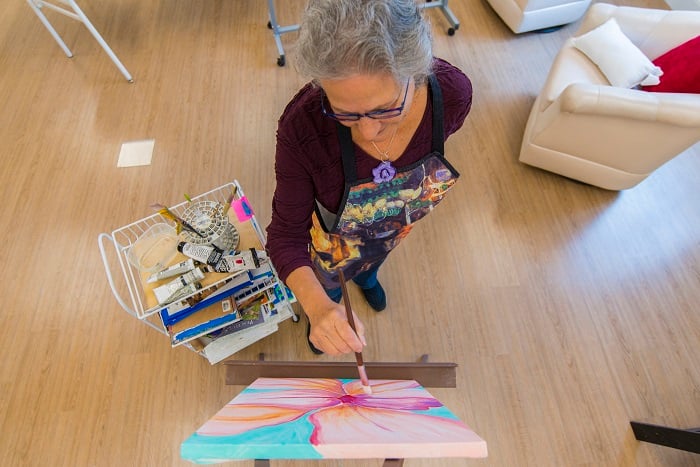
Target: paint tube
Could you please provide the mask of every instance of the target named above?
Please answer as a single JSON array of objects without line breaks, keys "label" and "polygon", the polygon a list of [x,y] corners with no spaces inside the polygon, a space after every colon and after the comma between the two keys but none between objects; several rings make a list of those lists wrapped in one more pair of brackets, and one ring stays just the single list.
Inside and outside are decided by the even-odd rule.
[{"label": "paint tube", "polygon": [[194,260],[190,258],[188,260],[178,263],[167,268],[163,270],[153,274],[147,279],[147,283],[151,283],[168,278],[170,278],[190,271],[195,268],[195,264]]},{"label": "paint tube", "polygon": [[[153,291],[159,303],[162,304],[170,302],[176,294],[180,297],[179,291],[191,284],[204,278],[204,273],[200,268],[196,268],[161,286],[154,288]],[[191,292],[194,292],[196,289]]]},{"label": "paint tube", "polygon": [[185,286],[178,290],[175,294],[171,296],[163,303],[160,305],[168,304],[176,301],[181,299],[202,289],[202,286],[200,282],[194,282]]},{"label": "paint tube", "polygon": [[267,254],[263,251],[258,251],[253,248],[234,255],[224,255],[214,267],[214,271],[223,273],[254,269],[260,267],[260,260],[267,260]]},{"label": "paint tube", "polygon": [[178,251],[188,257],[200,262],[214,266],[219,262],[223,254],[224,251],[210,245],[199,245],[188,242],[180,242],[177,247]]}]

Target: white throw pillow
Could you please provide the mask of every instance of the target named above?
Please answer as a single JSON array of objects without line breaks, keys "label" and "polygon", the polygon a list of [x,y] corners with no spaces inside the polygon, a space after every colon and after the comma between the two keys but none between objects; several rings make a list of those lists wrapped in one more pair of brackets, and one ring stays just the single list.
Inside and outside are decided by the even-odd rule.
[{"label": "white throw pillow", "polygon": [[573,44],[593,62],[594,62],[612,85],[618,87],[630,88],[640,85],[652,85],[659,84],[659,78],[663,73],[661,69],[653,64],[643,53],[621,30],[615,18],[610,18],[609,20],[592,30],[578,37],[573,38]]}]

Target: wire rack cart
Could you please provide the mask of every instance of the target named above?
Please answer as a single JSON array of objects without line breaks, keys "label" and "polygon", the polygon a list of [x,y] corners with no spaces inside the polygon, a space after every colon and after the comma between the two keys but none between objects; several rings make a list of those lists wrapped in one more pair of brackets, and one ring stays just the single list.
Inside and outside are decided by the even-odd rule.
[{"label": "wire rack cart", "polygon": [[[153,272],[188,259],[175,249],[178,242],[193,240],[191,232],[183,231],[176,234],[174,222],[159,212],[110,232],[98,234],[98,243],[109,285],[118,303],[126,312],[171,338],[171,346],[183,345],[209,359],[213,365],[248,345],[276,331],[278,323],[289,318],[298,321],[298,317],[291,306],[296,300],[292,293],[281,282],[270,260],[263,258],[258,267],[228,273],[210,272],[198,284],[198,289],[178,297],[176,301],[160,303],[154,293],[154,288],[170,279],[149,284],[148,279]],[[234,206],[223,210],[227,218],[228,240],[237,252],[251,250],[264,251],[265,238],[238,180],[224,185],[167,209],[181,219],[191,218],[192,206]],[[172,245],[161,245],[161,250],[170,253],[158,264],[146,271],[135,259],[135,253],[143,244],[156,238],[172,240]],[[109,254],[109,243],[115,251]],[[118,269],[122,273],[113,275]]]}]

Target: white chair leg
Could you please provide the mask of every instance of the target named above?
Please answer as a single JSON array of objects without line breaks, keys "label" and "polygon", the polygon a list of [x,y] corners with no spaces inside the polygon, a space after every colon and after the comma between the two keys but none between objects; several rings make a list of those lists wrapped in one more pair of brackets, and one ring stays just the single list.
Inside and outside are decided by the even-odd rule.
[{"label": "white chair leg", "polygon": [[27,0],[30,6],[38,17],[60,46],[68,57],[73,57],[72,53],[58,34],[42,11],[43,6],[49,8],[65,16],[69,17],[82,23],[88,30],[128,81],[133,83],[133,79],[129,72],[79,7],[74,0],[57,0],[67,5],[72,9],[72,11],[44,0]]},{"label": "white chair leg", "polygon": [[113,62],[129,82],[133,82],[133,78],[125,67],[92,24],[87,17],[73,0],[68,0],[69,4],[81,21],[108,55]]},{"label": "white chair leg", "polygon": [[71,51],[50,23],[44,14],[41,10],[41,3],[35,4],[33,0],[26,0],[32,9],[61,48],[70,59],[73,55]]}]

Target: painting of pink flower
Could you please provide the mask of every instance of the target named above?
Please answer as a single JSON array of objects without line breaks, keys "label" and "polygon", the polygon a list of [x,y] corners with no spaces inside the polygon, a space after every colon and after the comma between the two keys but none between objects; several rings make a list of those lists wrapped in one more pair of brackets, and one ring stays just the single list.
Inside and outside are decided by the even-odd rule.
[{"label": "painting of pink flower", "polygon": [[349,380],[310,378],[259,378],[201,427],[182,446],[182,456],[192,461],[211,462],[235,459],[266,458],[398,458],[421,457],[483,457],[487,455],[485,442],[415,381],[403,380],[372,380],[372,394],[364,394],[359,380]]}]

